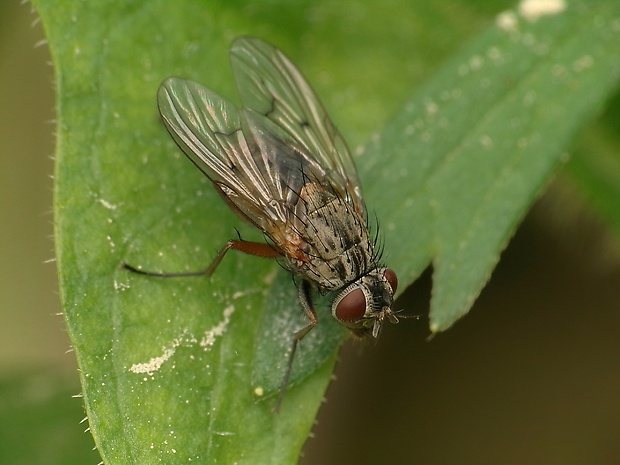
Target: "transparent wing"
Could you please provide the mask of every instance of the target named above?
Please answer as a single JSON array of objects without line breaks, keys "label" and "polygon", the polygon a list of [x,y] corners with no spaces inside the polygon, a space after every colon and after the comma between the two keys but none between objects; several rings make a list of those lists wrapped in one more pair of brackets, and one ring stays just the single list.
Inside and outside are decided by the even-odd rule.
[{"label": "transparent wing", "polygon": [[262,147],[249,135],[260,130],[257,124],[253,130],[249,129],[245,113],[238,110],[234,104],[208,89],[196,83],[177,78],[168,78],[160,87],[158,93],[158,104],[160,113],[165,124],[175,141],[193,163],[211,180],[227,202],[244,217],[268,234],[281,225],[286,224],[290,211],[287,197],[291,193],[281,189],[277,181],[279,173],[274,172],[271,152],[282,149],[282,143],[273,136],[270,147]]},{"label": "transparent wing", "polygon": [[[231,47],[231,64],[243,106],[257,113],[256,121],[267,120],[279,128],[280,139],[285,132],[289,141],[293,141],[305,158],[312,159],[320,166],[330,185],[339,192],[340,196],[352,205],[359,214],[365,214],[361,185],[353,160],[345,142],[331,121],[320,101],[302,75],[281,51],[258,39],[249,37],[242,37],[235,40]],[[268,125],[263,121],[262,126]]]}]

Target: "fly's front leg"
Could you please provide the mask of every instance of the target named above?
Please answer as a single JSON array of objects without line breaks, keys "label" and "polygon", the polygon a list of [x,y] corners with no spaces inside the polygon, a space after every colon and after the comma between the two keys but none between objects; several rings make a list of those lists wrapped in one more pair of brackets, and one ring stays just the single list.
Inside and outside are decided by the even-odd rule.
[{"label": "fly's front leg", "polygon": [[301,284],[298,291],[298,296],[303,310],[309,321],[308,325],[295,333],[293,340],[294,342],[294,346],[314,328],[318,324],[318,319],[311,300],[311,283],[305,279]]},{"label": "fly's front leg", "polygon": [[299,341],[305,337],[318,323],[318,319],[312,304],[311,295],[311,285],[309,281],[304,280],[299,287],[298,296],[303,310],[309,321],[308,325],[295,333],[293,337],[292,345],[284,378],[281,386],[279,396],[273,411],[278,412],[286,390],[292,369],[295,354]]},{"label": "fly's front leg", "polygon": [[237,240],[230,240],[218,253],[210,265],[206,269],[192,272],[181,272],[177,273],[157,272],[146,271],[123,262],[121,264],[122,267],[138,274],[155,277],[170,278],[170,277],[207,276],[211,276],[224,257],[228,250],[233,249],[247,254],[265,258],[279,258],[283,253],[266,243],[256,242],[250,242],[239,239]]}]

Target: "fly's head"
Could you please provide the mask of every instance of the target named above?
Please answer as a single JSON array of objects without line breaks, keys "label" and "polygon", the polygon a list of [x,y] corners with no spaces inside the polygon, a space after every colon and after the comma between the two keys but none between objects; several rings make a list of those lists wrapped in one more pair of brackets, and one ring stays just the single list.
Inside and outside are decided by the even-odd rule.
[{"label": "fly's head", "polygon": [[386,318],[393,323],[397,323],[398,319],[391,308],[398,283],[395,272],[390,268],[376,268],[347,286],[336,297],[332,305],[332,316],[349,328],[354,334],[360,337],[370,335],[376,338],[379,334],[383,322]]}]

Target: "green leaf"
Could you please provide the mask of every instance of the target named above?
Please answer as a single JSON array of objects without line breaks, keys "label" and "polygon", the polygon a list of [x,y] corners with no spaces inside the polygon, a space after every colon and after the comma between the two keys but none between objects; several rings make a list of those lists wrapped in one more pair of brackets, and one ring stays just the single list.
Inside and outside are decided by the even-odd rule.
[{"label": "green leaf", "polygon": [[[399,2],[364,7],[359,2],[330,2],[243,4],[114,1],[95,3],[37,0],[36,5],[43,19],[55,65],[58,100],[58,131],[55,197],[57,259],[67,325],[78,359],[91,430],[105,463],[294,463],[307,436],[331,374],[342,329],[331,320],[324,300],[319,307],[320,326],[303,341],[280,415],[271,411],[293,332],[304,325],[292,279],[273,263],[230,253],[212,278],[162,279],[132,275],[118,267],[122,260],[149,270],[181,271],[202,269],[238,228],[246,239],[261,240],[257,232],[239,222],[196,169],[183,158],[158,121],[155,103],[156,88],[165,77],[175,75],[198,81],[229,98],[235,98],[227,56],[231,38],[248,33],[266,38],[285,50],[310,79],[353,148],[403,103],[425,68],[412,66],[414,56],[424,56],[426,66],[441,58],[427,38],[439,29],[454,39],[452,23],[436,9]],[[433,330],[445,329],[467,310],[488,277],[514,227],[555,168],[574,131],[588,120],[612,89],[619,52],[613,46],[618,14],[615,3],[587,3],[589,10],[574,2],[568,10],[530,22],[510,12],[450,61],[400,112],[358,160],[368,205],[380,218],[386,241],[386,262],[399,273],[403,290],[434,258]],[[415,36],[417,21],[426,35]]]},{"label": "green leaf", "polygon": [[[526,211],[561,163],[566,149],[580,127],[588,122],[617,85],[620,51],[614,40],[620,29],[620,4],[611,2],[572,2],[566,10],[532,19],[511,11],[501,13],[494,25],[460,52],[405,106],[405,110],[373,141],[359,165],[363,173],[374,173],[364,180],[369,204],[382,204],[381,219],[390,236],[408,238],[387,247],[393,255],[392,266],[410,283],[432,259],[434,267],[431,309],[431,330],[444,331],[468,311],[489,277],[501,253]],[[391,180],[387,193],[384,181],[387,177]]]}]

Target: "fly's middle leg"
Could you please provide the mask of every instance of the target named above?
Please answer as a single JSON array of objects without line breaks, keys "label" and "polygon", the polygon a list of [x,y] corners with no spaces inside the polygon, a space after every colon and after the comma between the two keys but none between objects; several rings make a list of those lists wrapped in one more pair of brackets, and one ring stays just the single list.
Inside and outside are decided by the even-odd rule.
[{"label": "fly's middle leg", "polygon": [[290,378],[295,354],[299,341],[305,337],[318,323],[318,319],[311,300],[311,285],[309,281],[303,280],[299,288],[298,296],[303,310],[309,321],[308,325],[295,333],[293,337],[292,345],[288,360],[287,366],[284,378],[282,382],[278,399],[274,408],[274,412],[278,412],[282,401]]}]

